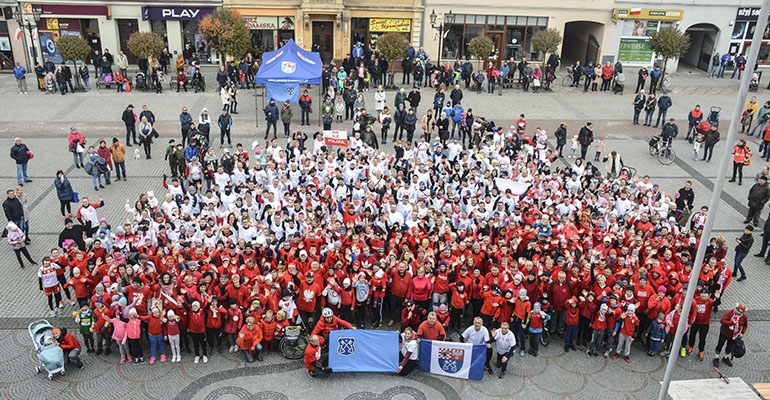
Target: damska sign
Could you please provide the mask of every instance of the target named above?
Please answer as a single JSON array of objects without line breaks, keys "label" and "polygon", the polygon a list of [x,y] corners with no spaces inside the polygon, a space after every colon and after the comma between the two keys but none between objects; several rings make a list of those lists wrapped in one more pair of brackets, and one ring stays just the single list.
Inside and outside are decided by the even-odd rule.
[{"label": "damska sign", "polygon": [[144,6],[142,9],[142,20],[174,20],[178,21],[199,20],[208,15],[213,13],[213,8],[209,7],[160,7]]}]

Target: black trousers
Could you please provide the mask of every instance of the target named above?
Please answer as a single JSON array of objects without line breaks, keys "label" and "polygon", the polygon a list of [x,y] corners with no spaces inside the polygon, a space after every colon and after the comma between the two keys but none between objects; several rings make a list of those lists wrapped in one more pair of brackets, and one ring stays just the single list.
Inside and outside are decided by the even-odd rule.
[{"label": "black trousers", "polygon": [[688,347],[694,347],[696,334],[699,336],[698,349],[699,353],[700,352],[704,351],[706,341],[706,337],[709,329],[709,324],[693,324],[690,329],[689,336],[689,340]]}]

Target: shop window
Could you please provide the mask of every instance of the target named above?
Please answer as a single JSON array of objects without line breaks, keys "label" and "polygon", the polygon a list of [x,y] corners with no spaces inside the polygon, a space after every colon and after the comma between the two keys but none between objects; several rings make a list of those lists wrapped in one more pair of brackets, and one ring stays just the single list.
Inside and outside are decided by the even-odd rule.
[{"label": "shop window", "polygon": [[483,27],[476,25],[466,25],[464,34],[463,38],[464,50],[464,56],[470,59],[471,55],[469,49],[469,42],[475,37],[483,35]]},{"label": "shop window", "polygon": [[522,54],[522,48],[524,41],[525,27],[511,27],[509,26],[506,33],[505,42],[505,58],[508,59],[512,58],[516,59],[520,59]]},{"label": "shop window", "polygon": [[523,45],[526,50],[526,56],[531,60],[539,59],[540,57],[539,52],[535,51],[533,47],[532,43],[530,39],[532,35],[544,29],[540,27],[534,27],[530,26],[526,28],[525,42]]},{"label": "shop window", "polygon": [[464,26],[455,24],[449,27],[447,35],[443,40],[443,52],[442,59],[453,59],[458,57],[462,52],[462,44],[463,30]]},{"label": "shop window", "polygon": [[465,18],[466,16],[462,14],[455,16],[455,23],[462,24],[466,22]]},{"label": "shop window", "polygon": [[164,40],[164,46],[168,47],[168,38],[166,24],[166,20],[151,20],[151,31],[158,36]]}]

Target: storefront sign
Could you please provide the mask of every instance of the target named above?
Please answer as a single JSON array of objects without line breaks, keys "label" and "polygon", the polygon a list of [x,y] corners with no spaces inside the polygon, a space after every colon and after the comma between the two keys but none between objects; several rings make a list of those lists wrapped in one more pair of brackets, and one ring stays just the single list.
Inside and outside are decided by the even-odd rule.
[{"label": "storefront sign", "polygon": [[25,4],[21,6],[23,14],[32,14],[33,10],[39,11],[42,15],[84,15],[107,16],[110,14],[107,6],[85,6],[55,5],[48,4],[40,5],[35,5]]},{"label": "storefront sign", "polygon": [[683,10],[662,10],[642,9],[624,8],[614,9],[617,19],[640,19],[663,20],[673,20],[678,21],[683,19]]},{"label": "storefront sign", "polygon": [[625,62],[631,64],[648,64],[652,61],[653,53],[649,45],[649,38],[638,37],[629,38],[625,37],[620,39],[618,54],[618,58],[622,59]]},{"label": "storefront sign", "polygon": [[743,7],[738,9],[736,16],[736,21],[757,21],[761,8],[747,7]]},{"label": "storefront sign", "polygon": [[411,32],[411,19],[388,19],[371,18],[369,21],[369,32]]},{"label": "storefront sign", "polygon": [[213,12],[213,8],[183,7],[160,7],[142,6],[142,20],[173,20],[180,21],[199,20]]},{"label": "storefront sign", "polygon": [[256,17],[244,17],[245,22],[248,29],[253,30],[273,30],[278,29],[278,17],[272,17],[258,16]]}]

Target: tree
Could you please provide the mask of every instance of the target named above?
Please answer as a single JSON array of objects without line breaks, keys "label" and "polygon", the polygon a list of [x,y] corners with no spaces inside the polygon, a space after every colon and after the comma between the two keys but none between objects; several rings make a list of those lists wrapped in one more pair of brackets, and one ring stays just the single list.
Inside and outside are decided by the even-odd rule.
[{"label": "tree", "polygon": [[76,63],[79,60],[86,60],[90,54],[92,50],[88,42],[81,37],[69,35],[63,35],[56,41],[56,45],[61,56],[64,61],[72,61],[74,69],[73,74],[76,79],[76,89],[80,90],[84,88],[80,82],[80,75]]},{"label": "tree", "polygon": [[658,83],[660,88],[666,74],[667,61],[672,58],[680,58],[687,52],[691,44],[690,36],[686,33],[684,33],[675,27],[667,27],[661,29],[650,37],[649,44],[650,49],[658,56],[663,57],[664,60],[663,73]]},{"label": "tree", "polygon": [[394,87],[393,80],[394,73],[394,68],[392,67],[392,61],[402,59],[405,55],[409,45],[407,40],[403,35],[393,32],[384,35],[380,37],[376,44],[377,48],[382,56],[391,64],[387,71],[388,79],[386,86],[388,88]]},{"label": "tree", "polygon": [[128,47],[132,54],[138,58],[148,60],[159,57],[164,47],[165,47],[163,39],[154,33],[150,32],[135,32],[130,35],[128,42]]},{"label": "tree", "polygon": [[483,36],[477,36],[470,40],[468,47],[470,53],[472,57],[479,59],[482,64],[481,66],[483,69],[483,63],[494,51],[494,45],[492,40],[487,37]]},{"label": "tree", "polygon": [[234,58],[239,58],[251,49],[251,45],[249,35],[249,31],[241,15],[236,10],[225,8],[220,8],[215,12],[203,18],[199,24],[199,31],[204,37],[208,46],[216,50],[220,55],[220,61],[224,64],[226,57],[230,56]]},{"label": "tree", "polygon": [[546,61],[549,54],[555,52],[562,43],[562,36],[559,30],[550,27],[549,29],[541,30],[532,35],[530,39],[534,50],[538,51],[543,53],[543,60]]}]

